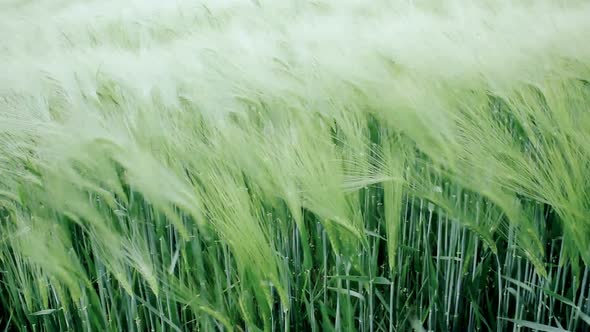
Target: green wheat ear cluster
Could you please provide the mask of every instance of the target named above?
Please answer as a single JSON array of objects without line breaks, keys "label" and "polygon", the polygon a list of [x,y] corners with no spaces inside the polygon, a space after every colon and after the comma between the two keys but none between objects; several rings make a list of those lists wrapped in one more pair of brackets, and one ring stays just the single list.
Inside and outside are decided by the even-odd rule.
[{"label": "green wheat ear cluster", "polygon": [[590,331],[590,2],[579,0],[506,1],[210,0],[151,1],[1,0],[0,5],[0,331],[155,331],[315,331]]}]

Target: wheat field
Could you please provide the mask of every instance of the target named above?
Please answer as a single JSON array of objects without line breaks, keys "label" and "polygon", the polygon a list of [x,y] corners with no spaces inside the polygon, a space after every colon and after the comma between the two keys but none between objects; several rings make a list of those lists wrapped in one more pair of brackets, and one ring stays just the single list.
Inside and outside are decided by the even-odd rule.
[{"label": "wheat field", "polygon": [[590,331],[590,3],[586,1],[509,1],[205,0],[156,1],[152,0],[0,0],[0,331],[11,331],[541,331]]}]

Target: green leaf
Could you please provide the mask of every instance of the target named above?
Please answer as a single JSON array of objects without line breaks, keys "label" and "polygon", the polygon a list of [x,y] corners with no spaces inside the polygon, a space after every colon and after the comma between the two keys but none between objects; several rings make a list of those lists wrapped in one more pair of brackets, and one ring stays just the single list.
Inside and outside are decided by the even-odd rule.
[{"label": "green leaf", "polygon": [[58,310],[56,309],[45,309],[43,310],[38,311],[30,314],[32,315],[30,316],[40,316],[52,314],[54,312]]},{"label": "green leaf", "polygon": [[504,318],[504,319],[513,323],[521,327],[526,327],[534,330],[548,332],[567,332],[567,330],[551,326],[533,322],[529,321],[521,320],[508,319]]}]

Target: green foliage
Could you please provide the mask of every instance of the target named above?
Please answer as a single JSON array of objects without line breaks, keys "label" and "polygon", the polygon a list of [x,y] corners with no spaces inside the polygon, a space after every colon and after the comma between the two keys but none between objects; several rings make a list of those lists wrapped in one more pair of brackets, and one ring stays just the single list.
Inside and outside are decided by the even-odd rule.
[{"label": "green foliage", "polygon": [[[157,2],[133,2],[131,12],[113,15],[121,5],[117,2],[11,2],[0,3],[0,76],[8,78],[0,82],[0,329],[19,331],[363,331],[590,330],[590,69],[588,4],[576,2],[505,5],[501,0],[475,6],[467,3],[363,4],[352,1],[275,2],[207,1],[204,6],[181,0],[175,7]],[[54,12],[56,18],[38,17],[42,11]],[[39,18],[42,30],[30,25]]]}]

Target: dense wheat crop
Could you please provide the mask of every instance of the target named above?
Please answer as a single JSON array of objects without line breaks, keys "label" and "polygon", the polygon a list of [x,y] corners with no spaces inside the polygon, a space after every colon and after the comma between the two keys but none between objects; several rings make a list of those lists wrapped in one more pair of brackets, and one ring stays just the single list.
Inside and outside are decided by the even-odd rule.
[{"label": "dense wheat crop", "polygon": [[148,1],[1,0],[0,5],[0,331],[384,331],[590,331],[590,4],[586,1],[448,1],[256,0]]}]

